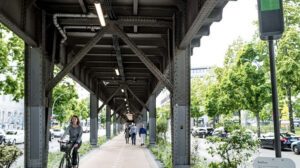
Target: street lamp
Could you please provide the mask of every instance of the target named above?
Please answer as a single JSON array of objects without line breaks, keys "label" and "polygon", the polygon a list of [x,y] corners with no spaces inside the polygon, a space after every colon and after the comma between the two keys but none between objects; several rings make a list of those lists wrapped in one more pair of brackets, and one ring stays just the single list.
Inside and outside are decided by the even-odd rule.
[{"label": "street lamp", "polygon": [[51,116],[49,117],[52,117],[55,105],[57,101],[57,100],[62,96],[66,94],[61,94],[54,100],[51,110]]}]

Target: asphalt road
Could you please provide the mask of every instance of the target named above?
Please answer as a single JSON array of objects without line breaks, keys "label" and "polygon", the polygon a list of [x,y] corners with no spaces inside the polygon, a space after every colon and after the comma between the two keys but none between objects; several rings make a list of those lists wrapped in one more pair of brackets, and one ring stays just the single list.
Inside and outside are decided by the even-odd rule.
[{"label": "asphalt road", "polygon": [[[208,163],[209,162],[214,161],[218,161],[222,160],[220,158],[216,156],[212,157],[207,151],[208,144],[207,144],[205,139],[193,138],[192,139],[192,149],[195,144],[195,140],[199,141],[198,142],[198,148],[199,148],[198,152],[199,156],[206,159]],[[293,152],[288,150],[284,150],[283,152],[282,150],[282,158],[288,158],[294,161],[296,165],[296,168],[300,168],[300,155],[293,154],[295,153]],[[272,149],[262,149],[260,148],[257,153],[254,154],[253,160],[257,157],[275,157],[275,151]],[[253,163],[249,163],[243,167],[242,165],[241,168],[247,167],[245,168],[251,168]]]}]

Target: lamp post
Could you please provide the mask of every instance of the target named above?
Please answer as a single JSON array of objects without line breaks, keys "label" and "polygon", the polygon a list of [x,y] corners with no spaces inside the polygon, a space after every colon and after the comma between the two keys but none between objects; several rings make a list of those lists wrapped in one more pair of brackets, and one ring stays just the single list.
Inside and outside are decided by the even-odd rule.
[{"label": "lamp post", "polygon": [[[61,94],[54,100],[51,110],[51,115],[50,113],[51,116],[49,117],[52,117],[55,105],[57,101],[60,97],[64,95],[65,94]],[[51,125],[52,127],[52,124]]]}]

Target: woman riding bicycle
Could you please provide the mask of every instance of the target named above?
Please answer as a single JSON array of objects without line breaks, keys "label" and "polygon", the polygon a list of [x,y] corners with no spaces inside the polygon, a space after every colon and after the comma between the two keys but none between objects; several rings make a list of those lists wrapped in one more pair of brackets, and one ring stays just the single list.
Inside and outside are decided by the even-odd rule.
[{"label": "woman riding bicycle", "polygon": [[72,165],[75,166],[78,164],[77,161],[78,150],[80,147],[82,142],[81,140],[83,131],[81,126],[80,125],[80,121],[78,116],[74,115],[71,118],[70,124],[67,128],[64,134],[61,138],[62,141],[64,139],[66,135],[69,135],[69,143],[71,143],[73,148],[74,148],[72,154]]}]

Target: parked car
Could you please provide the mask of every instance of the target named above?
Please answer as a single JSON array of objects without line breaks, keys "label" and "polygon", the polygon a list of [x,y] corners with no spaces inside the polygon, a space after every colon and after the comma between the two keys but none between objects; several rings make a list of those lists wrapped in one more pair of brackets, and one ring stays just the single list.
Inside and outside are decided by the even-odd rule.
[{"label": "parked car", "polygon": [[24,143],[24,130],[9,130],[5,132],[7,133],[6,134],[5,139],[6,143],[11,144],[15,145],[14,144]]},{"label": "parked car", "polygon": [[291,150],[296,154],[300,154],[300,141],[296,141],[292,143],[291,146]]},{"label": "parked car", "polygon": [[82,127],[83,133],[87,133],[90,132],[90,127],[88,126],[84,126]]},{"label": "parked car", "polygon": [[55,138],[61,138],[63,136],[64,132],[62,129],[51,129],[50,131],[52,136]]},{"label": "parked car", "polygon": [[212,136],[223,137],[221,138],[226,137],[228,136],[228,135],[227,131],[226,133],[224,127],[220,127],[218,128],[217,128],[213,131]]},{"label": "parked car", "polygon": [[204,138],[208,136],[211,136],[213,133],[214,129],[211,127],[195,127],[193,130],[192,135],[194,136],[198,136],[202,138]]},{"label": "parked car", "polygon": [[5,142],[5,138],[6,136],[5,131],[0,129],[0,145]]},{"label": "parked car", "polygon": [[296,127],[300,127],[300,120],[294,120],[294,126]]},{"label": "parked car", "polygon": [[[299,141],[300,139],[300,137],[296,136],[295,134],[289,133],[280,133],[281,150],[282,149],[287,149],[285,148],[291,149],[291,144],[296,141]],[[274,133],[269,133],[264,135],[259,138],[260,140],[260,144],[262,148],[274,148],[275,143],[274,142]]]}]

